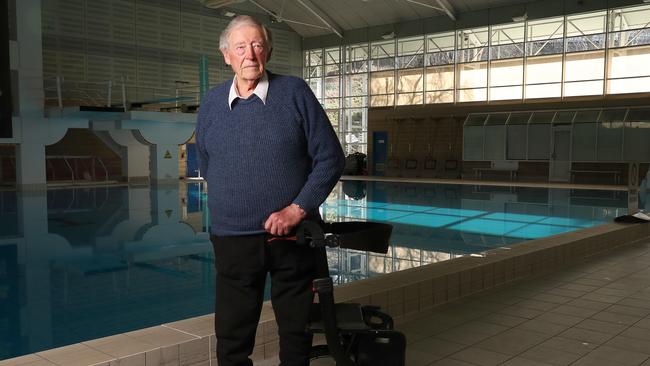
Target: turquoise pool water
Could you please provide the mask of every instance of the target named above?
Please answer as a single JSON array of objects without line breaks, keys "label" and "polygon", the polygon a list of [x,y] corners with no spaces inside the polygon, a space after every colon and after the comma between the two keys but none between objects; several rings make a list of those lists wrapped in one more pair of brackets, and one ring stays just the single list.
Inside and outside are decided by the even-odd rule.
[{"label": "turquoise pool water", "polygon": [[[199,182],[155,189],[144,187],[107,187],[58,189],[37,193],[0,192],[0,360],[77,342],[210,313],[214,299],[214,266],[208,231],[209,216],[204,211],[204,192]],[[518,243],[522,241],[593,226],[625,213],[627,194],[619,192],[563,190],[359,182],[343,182],[337,186],[322,208],[323,215],[328,221],[362,220],[386,221],[395,224],[389,252],[385,255],[331,249],[328,254],[332,274],[338,283],[346,282]]]}]

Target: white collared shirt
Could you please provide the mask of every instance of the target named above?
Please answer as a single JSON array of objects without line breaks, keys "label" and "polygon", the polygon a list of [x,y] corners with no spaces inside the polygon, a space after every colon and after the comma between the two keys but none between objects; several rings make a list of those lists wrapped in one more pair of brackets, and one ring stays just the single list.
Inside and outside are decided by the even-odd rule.
[{"label": "white collared shirt", "polygon": [[[268,77],[266,71],[264,71],[262,76],[253,92],[265,105],[269,86]],[[232,109],[232,103],[238,98],[246,99],[240,96],[237,90],[236,85],[237,80],[235,75],[233,79],[229,93],[228,103],[231,111]]]}]

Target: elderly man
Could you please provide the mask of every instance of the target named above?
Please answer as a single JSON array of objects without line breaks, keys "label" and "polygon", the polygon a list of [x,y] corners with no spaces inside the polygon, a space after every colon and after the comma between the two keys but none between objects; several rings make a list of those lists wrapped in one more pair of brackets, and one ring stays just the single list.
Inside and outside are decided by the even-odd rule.
[{"label": "elderly man", "polygon": [[216,286],[215,325],[219,366],[253,365],[249,357],[253,350],[256,330],[260,315],[267,273],[271,275],[271,298],[279,330],[281,366],[309,365],[308,355],[312,339],[305,329],[313,296],[310,285],[314,276],[315,254],[310,248],[298,246],[280,237],[288,234],[304,219],[320,219],[318,209],[340,177],[344,164],[344,157],[340,144],[324,111],[306,83],[299,78],[272,74],[264,69],[272,50],[272,38],[268,29],[252,17],[240,16],[231,21],[220,37],[220,48],[226,62],[235,73],[233,80],[219,85],[206,94],[201,104],[196,134],[201,170],[208,183],[208,204],[211,214],[211,232],[217,273]]}]

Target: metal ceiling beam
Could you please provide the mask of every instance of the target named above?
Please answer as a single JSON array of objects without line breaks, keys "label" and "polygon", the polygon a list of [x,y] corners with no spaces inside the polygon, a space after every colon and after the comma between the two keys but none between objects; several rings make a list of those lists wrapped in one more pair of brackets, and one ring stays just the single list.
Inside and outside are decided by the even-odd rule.
[{"label": "metal ceiling beam", "polygon": [[449,17],[452,21],[456,21],[455,11],[453,7],[449,2],[448,0],[435,0],[438,4]]},{"label": "metal ceiling beam", "polygon": [[446,13],[454,22],[456,19],[453,9],[447,2],[446,0],[436,0],[438,6],[432,5],[421,1],[411,0],[404,0],[407,2],[422,6],[442,12]]},{"label": "metal ceiling beam", "polygon": [[343,38],[343,29],[332,20],[325,12],[320,9],[314,4],[313,4],[311,0],[296,0],[317,18],[327,26],[331,31],[335,33],[338,37]]},{"label": "metal ceiling beam", "polygon": [[261,9],[274,19],[280,22],[292,23],[301,25],[321,29],[329,29],[328,27],[312,24],[295,20],[285,18],[281,16],[282,10],[279,14],[271,10],[264,7],[254,0],[249,0],[249,2],[255,5]]}]

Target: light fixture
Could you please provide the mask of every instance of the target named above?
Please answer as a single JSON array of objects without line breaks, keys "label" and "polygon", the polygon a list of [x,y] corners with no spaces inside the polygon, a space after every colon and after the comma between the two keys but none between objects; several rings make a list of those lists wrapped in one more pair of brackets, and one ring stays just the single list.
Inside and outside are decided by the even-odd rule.
[{"label": "light fixture", "polygon": [[642,0],[643,3],[650,3],[650,0]]},{"label": "light fixture", "polygon": [[237,15],[237,14],[229,10],[226,10],[221,14],[226,17],[231,18]]},{"label": "light fixture", "polygon": [[[527,14],[525,11],[522,15],[518,16],[513,16],[512,19],[515,22],[522,22],[527,20]],[[643,0],[645,1],[647,0]]]},{"label": "light fixture", "polygon": [[381,35],[381,38],[386,40],[393,39],[395,36],[395,32],[393,31],[389,31],[391,32],[386,32]]}]

